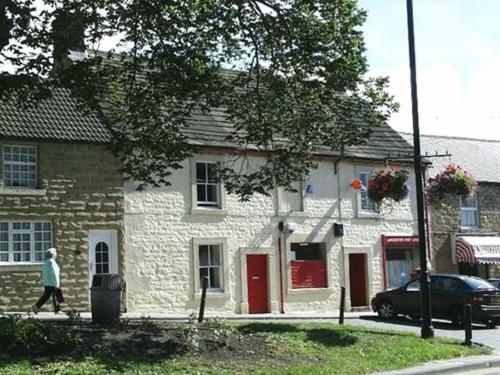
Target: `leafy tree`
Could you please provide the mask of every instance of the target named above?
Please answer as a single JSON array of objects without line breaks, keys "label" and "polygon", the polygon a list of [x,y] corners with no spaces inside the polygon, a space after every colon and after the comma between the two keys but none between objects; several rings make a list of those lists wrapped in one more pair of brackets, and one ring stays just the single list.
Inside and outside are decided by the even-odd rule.
[{"label": "leafy tree", "polygon": [[[43,7],[33,8],[33,0],[4,0],[0,5],[0,40],[1,58],[17,68],[16,75],[1,74],[0,84],[4,94],[15,91],[23,100],[50,94],[47,90],[53,87],[68,87],[89,107],[103,114],[102,119],[113,134],[112,149],[121,159],[125,175],[146,185],[168,184],[168,177],[197,149],[189,142],[190,117],[217,108],[233,125],[225,141],[235,146],[233,156],[220,166],[219,174],[228,190],[246,200],[255,192],[265,194],[278,185],[291,190],[292,181],[303,180],[318,163],[314,156],[320,150],[340,149],[365,142],[373,128],[386,121],[396,106],[385,90],[387,79],[366,79],[367,65],[361,28],[367,13],[359,8],[354,0],[37,0]],[[98,52],[100,44],[111,36],[119,36],[120,44],[109,53]],[[87,59],[68,59],[69,50],[84,50],[89,52]],[[253,155],[262,156],[258,163]]]}]

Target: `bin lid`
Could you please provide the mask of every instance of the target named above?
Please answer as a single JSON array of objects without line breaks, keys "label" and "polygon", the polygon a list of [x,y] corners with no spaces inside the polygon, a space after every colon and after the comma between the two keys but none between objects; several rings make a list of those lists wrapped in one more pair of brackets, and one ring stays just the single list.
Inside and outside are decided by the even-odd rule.
[{"label": "bin lid", "polygon": [[124,280],[120,274],[97,274],[93,276],[91,290],[121,290],[124,285]]}]

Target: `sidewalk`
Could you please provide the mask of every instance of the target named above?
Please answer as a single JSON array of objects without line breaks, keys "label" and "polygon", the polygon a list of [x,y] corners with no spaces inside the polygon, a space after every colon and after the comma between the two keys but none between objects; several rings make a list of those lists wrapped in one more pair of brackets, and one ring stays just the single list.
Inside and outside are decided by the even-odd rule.
[{"label": "sidewalk", "polygon": [[[212,318],[221,317],[228,320],[259,320],[282,321],[331,321],[333,320],[338,322],[339,316],[339,312],[334,312],[330,314],[299,314],[295,313],[277,314],[268,313],[264,314],[224,314],[223,316],[216,314],[206,313],[204,318]],[[187,321],[189,318],[189,314],[148,313],[121,313],[121,319],[128,320],[148,319],[153,320],[180,321]],[[20,312],[10,312],[0,313],[6,315],[20,315],[23,317],[30,317],[41,320],[54,321],[66,320],[69,319],[64,310],[58,314],[47,312],[41,312],[36,315],[32,313]],[[364,316],[377,316],[372,312],[344,312],[344,319],[347,325],[349,319],[358,319]],[[80,318],[86,320],[91,320],[91,312],[79,313]]]}]

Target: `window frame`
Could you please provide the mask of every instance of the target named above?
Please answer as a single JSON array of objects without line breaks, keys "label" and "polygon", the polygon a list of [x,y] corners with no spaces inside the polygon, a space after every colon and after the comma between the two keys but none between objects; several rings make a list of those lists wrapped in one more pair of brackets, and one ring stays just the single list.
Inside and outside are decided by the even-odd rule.
[{"label": "window frame", "polygon": [[200,246],[207,245],[220,245],[220,264],[219,268],[220,276],[220,288],[207,288],[207,296],[222,297],[229,297],[229,283],[228,250],[227,239],[223,237],[212,237],[210,238],[192,238],[192,258],[193,262],[192,279],[193,294],[194,298],[201,298],[202,287],[200,275],[200,268],[206,266],[200,266],[199,251]]},{"label": "window frame", "polygon": [[[49,247],[52,247],[54,243],[54,237],[53,233],[54,229],[52,221],[46,220],[0,220],[0,223],[8,223],[8,252],[7,250],[8,257],[7,261],[0,261],[0,266],[25,265],[38,264],[42,264],[44,260],[43,255],[47,249],[43,249],[40,251],[36,251],[36,243],[39,242],[43,243],[50,242]],[[30,252],[29,250],[30,257],[30,261],[14,261],[14,253],[19,253],[13,248],[14,240],[14,235],[22,235],[24,234],[29,234]],[[14,223],[30,223],[30,229],[14,229]],[[50,233],[50,241],[44,241],[44,233]],[[36,240],[36,233],[42,233],[42,240],[40,241]],[[35,228],[37,223],[42,225],[42,230],[38,232]],[[50,229],[45,231],[42,224],[50,224]],[[36,254],[41,253],[41,259],[36,261]],[[23,252],[21,249],[21,260]],[[5,244],[5,241],[1,242]]]},{"label": "window frame", "polygon": [[[1,154],[2,158],[2,177],[3,187],[7,189],[24,189],[22,190],[31,189],[38,189],[38,151],[36,145],[5,144],[1,146],[2,150]],[[6,164],[11,165],[21,165],[34,166],[34,174],[33,185],[29,184],[31,180],[29,177],[28,180],[28,186],[18,186],[9,184],[6,184]],[[27,161],[28,162],[16,161],[6,161],[5,155],[6,155],[6,147],[14,148],[15,147],[28,149],[32,149],[34,152],[34,156],[35,160],[33,162]],[[10,179],[12,183],[12,179],[8,178]],[[25,173],[29,173],[29,171]]]},{"label": "window frame", "polygon": [[[298,185],[298,193],[292,193],[287,191],[282,187],[276,187],[277,197],[277,216],[307,216],[306,209],[306,185],[307,187],[306,181],[296,181],[292,183]],[[288,200],[289,194],[298,194],[300,202],[300,210],[293,210],[289,209],[289,204]]]},{"label": "window frame", "polygon": [[[465,207],[463,206],[464,198],[460,196],[459,197],[459,214],[460,226],[463,228],[478,228],[480,227],[479,216],[479,203],[478,198],[476,193],[474,193],[472,197],[474,198],[474,202],[475,206],[473,207]],[[464,212],[474,212],[475,224],[476,225],[467,225],[463,224],[462,219],[462,213]]]},{"label": "window frame", "polygon": [[222,182],[217,182],[217,196],[218,200],[217,205],[198,205],[198,193],[197,170],[197,163],[203,163],[220,164],[222,159],[220,156],[204,155],[196,156],[191,159],[191,214],[207,214],[224,215],[227,213],[226,208],[226,193]]}]

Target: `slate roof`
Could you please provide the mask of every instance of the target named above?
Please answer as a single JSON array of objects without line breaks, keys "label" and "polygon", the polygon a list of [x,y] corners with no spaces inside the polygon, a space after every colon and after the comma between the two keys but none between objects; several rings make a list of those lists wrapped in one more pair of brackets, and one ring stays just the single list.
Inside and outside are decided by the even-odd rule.
[{"label": "slate roof", "polygon": [[95,114],[85,113],[79,108],[77,101],[73,98],[68,90],[59,89],[55,91],[52,98],[40,101],[37,105],[26,108],[19,107],[14,99],[0,102],[0,136],[16,138],[21,138],[45,140],[52,140],[100,143],[105,143],[109,141],[111,135]]},{"label": "slate roof", "polygon": [[[443,136],[421,135],[421,151],[423,155],[426,152],[431,155],[436,153],[441,154],[449,153],[452,157],[436,158],[429,158],[433,165],[429,171],[431,177],[443,170],[445,166],[451,163],[457,164],[467,171],[474,175],[479,182],[489,182],[500,183],[500,141],[496,140],[489,140]],[[409,133],[400,133],[409,143],[413,144],[413,135]]]},{"label": "slate roof", "polygon": [[[71,95],[69,91],[61,89],[56,91],[52,98],[41,101],[36,107],[24,108],[19,108],[13,100],[0,103],[0,136],[18,138],[46,140],[74,141],[100,143],[107,143],[110,139],[110,133],[95,114],[87,114],[80,109],[77,102]],[[236,145],[224,139],[232,132],[232,124],[226,120],[223,110],[215,109],[208,114],[202,113],[193,114],[188,121],[188,127],[185,131],[186,136],[194,145],[218,147],[235,147]],[[398,152],[405,154],[411,151],[411,146],[395,131],[386,124],[375,129],[369,140],[363,145],[347,147],[344,151],[344,157],[383,160],[390,153],[394,154]],[[322,147],[317,153],[321,155],[338,156],[341,152]]]}]

